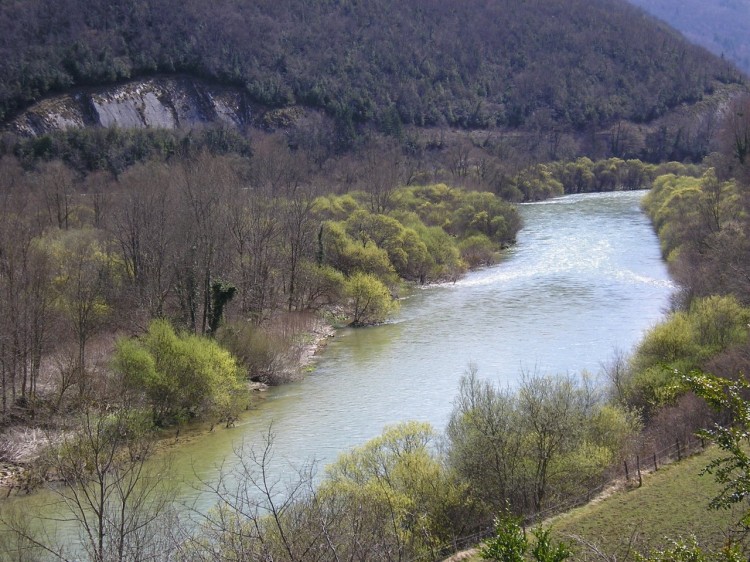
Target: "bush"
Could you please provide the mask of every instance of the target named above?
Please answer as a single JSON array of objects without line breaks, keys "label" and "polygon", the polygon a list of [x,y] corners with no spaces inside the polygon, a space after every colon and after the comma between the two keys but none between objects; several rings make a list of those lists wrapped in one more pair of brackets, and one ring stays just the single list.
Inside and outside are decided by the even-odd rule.
[{"label": "bush", "polygon": [[351,325],[358,326],[381,323],[393,312],[398,308],[398,303],[392,297],[386,286],[372,274],[356,273],[347,282],[347,292],[350,302],[350,308],[352,320]]},{"label": "bush", "polygon": [[476,234],[460,242],[458,247],[461,255],[461,259],[471,268],[483,265],[489,265],[495,262],[498,254],[496,245],[492,243],[486,235],[480,234]]},{"label": "bush", "polygon": [[193,418],[199,418],[211,415],[221,421],[232,422],[242,405],[242,378],[234,358],[214,340],[189,334],[177,334],[166,320],[153,320],[150,325],[147,333],[137,340],[129,339],[118,340],[113,361],[114,370],[122,376],[125,388],[136,394],[142,394],[152,408],[154,421],[159,427]]},{"label": "bush", "polygon": [[734,297],[713,296],[694,301],[688,312],[677,312],[651,330],[641,342],[633,358],[630,379],[626,384],[626,401],[632,405],[649,409],[671,403],[685,391],[678,376],[694,369],[701,369],[726,350],[747,342],[750,311],[740,305]]}]

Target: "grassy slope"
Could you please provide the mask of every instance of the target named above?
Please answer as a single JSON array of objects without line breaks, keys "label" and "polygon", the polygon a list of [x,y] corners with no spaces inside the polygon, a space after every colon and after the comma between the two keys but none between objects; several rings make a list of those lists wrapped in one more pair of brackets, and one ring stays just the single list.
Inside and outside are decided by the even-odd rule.
[{"label": "grassy slope", "polygon": [[718,493],[719,487],[710,475],[700,476],[701,469],[719,453],[713,449],[705,453],[668,466],[644,478],[644,487],[617,493],[603,500],[572,511],[555,519],[552,523],[555,536],[576,535],[601,546],[606,552],[622,554],[631,536],[635,536],[635,544],[639,550],[659,547],[665,544],[665,537],[679,538],[694,534],[701,545],[717,548],[723,545],[728,532],[740,515],[740,510],[716,511],[707,508],[711,498]]},{"label": "grassy slope", "polygon": [[[665,537],[676,538],[695,535],[700,544],[714,549],[723,546],[728,531],[740,517],[740,510],[714,511],[707,508],[710,499],[718,492],[719,488],[710,475],[701,476],[700,471],[710,460],[719,454],[713,449],[707,452],[667,466],[652,474],[645,475],[642,488],[618,491],[610,496],[557,517],[547,523],[552,527],[554,537],[575,543],[571,535],[580,537],[593,544],[609,555],[616,555],[616,560],[624,560],[628,544],[633,536],[633,546],[641,552],[666,545]],[[589,550],[578,544],[574,544],[575,560],[599,560]],[[481,560],[477,554],[467,560],[474,562]]]}]

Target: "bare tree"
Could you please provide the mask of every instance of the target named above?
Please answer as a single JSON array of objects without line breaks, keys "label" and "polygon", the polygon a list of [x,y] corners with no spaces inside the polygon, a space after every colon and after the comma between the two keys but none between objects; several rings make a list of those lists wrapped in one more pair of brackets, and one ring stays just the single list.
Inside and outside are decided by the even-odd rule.
[{"label": "bare tree", "polygon": [[138,304],[146,309],[151,317],[160,317],[164,312],[164,306],[170,292],[174,273],[168,263],[171,251],[175,243],[174,213],[171,208],[175,194],[171,172],[167,167],[154,164],[135,168],[124,175],[121,180],[121,189],[113,201],[111,227],[134,288]]},{"label": "bare tree", "polygon": [[520,410],[523,414],[523,422],[529,432],[530,442],[529,458],[532,464],[530,474],[535,512],[541,511],[547,496],[551,479],[554,475],[556,462],[559,458],[578,444],[578,438],[584,428],[585,421],[592,411],[593,405],[591,391],[584,385],[580,385],[572,376],[555,376],[524,375],[518,392]]},{"label": "bare tree", "polygon": [[70,222],[74,211],[74,184],[75,180],[73,172],[59,160],[41,165],[37,178],[37,183],[40,189],[47,214],[49,224],[65,231],[71,226]]},{"label": "bare tree", "polygon": [[446,431],[450,444],[449,462],[468,481],[474,483],[474,489],[481,499],[494,510],[499,512],[511,505],[519,505],[524,499],[518,495],[522,490],[522,456],[523,430],[517,401],[510,391],[496,388],[493,384],[479,379],[477,367],[472,364],[461,380],[459,394],[455,400],[453,412]]},{"label": "bare tree", "polygon": [[278,215],[280,206],[278,197],[262,189],[239,184],[233,196],[234,203],[229,209],[229,228],[234,256],[235,274],[239,291],[240,310],[251,317],[254,323],[260,323],[274,306],[273,298],[278,268],[279,241],[281,233]]},{"label": "bare tree", "polygon": [[178,175],[179,202],[177,231],[180,245],[175,247],[176,255],[174,260],[175,274],[175,287],[187,328],[200,333],[209,333],[211,314],[211,289],[213,281],[221,277],[228,268],[226,257],[228,250],[227,222],[230,188],[240,182],[239,178],[230,160],[213,157],[206,153],[202,153],[189,162],[183,160]]},{"label": "bare tree", "polygon": [[32,408],[36,394],[42,355],[46,346],[51,318],[50,270],[48,256],[39,246],[36,239],[40,232],[34,219],[33,200],[20,178],[14,185],[5,185],[0,198],[0,210],[4,218],[0,227],[0,309],[2,316],[3,334],[0,338],[0,364],[2,391],[2,416],[7,415],[10,406],[20,399],[21,403]]},{"label": "bare tree", "polygon": [[218,505],[207,514],[198,514],[202,521],[202,526],[198,533],[182,544],[181,555],[190,560],[226,560],[310,562],[324,559],[326,541],[323,528],[317,529],[312,535],[302,532],[300,508],[314,496],[313,485],[314,463],[306,465],[287,480],[270,474],[273,461],[273,434],[270,427],[259,450],[243,443],[234,450],[235,467],[229,471],[222,470],[216,483],[203,483],[208,492],[218,499]]},{"label": "bare tree", "polygon": [[174,495],[168,479],[168,463],[149,461],[154,449],[148,428],[140,414],[125,410],[102,412],[87,410],[76,427],[59,441],[53,443],[45,465],[62,483],[49,488],[60,500],[58,520],[78,530],[80,537],[79,546],[57,546],[51,537],[38,535],[16,518],[3,516],[0,523],[17,538],[34,546],[50,557],[60,560],[80,559],[82,553],[93,562],[151,561],[166,559],[170,547],[164,527]]}]

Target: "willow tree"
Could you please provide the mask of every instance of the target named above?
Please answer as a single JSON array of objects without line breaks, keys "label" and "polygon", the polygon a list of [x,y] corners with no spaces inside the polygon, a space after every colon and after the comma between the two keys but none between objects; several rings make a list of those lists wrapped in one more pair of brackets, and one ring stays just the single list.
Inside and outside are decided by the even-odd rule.
[{"label": "willow tree", "polygon": [[162,426],[195,418],[211,416],[217,421],[231,423],[244,403],[242,376],[234,358],[212,339],[187,333],[179,335],[167,321],[157,319],[151,323],[147,332],[140,339],[120,339],[117,343],[113,366],[122,377],[125,389],[136,397],[140,395],[151,408],[155,424]]},{"label": "willow tree", "polygon": [[398,302],[394,300],[386,286],[376,277],[370,274],[356,273],[346,281],[346,292],[349,297],[352,322],[352,326],[359,326],[378,323],[385,321],[389,315],[398,308]]}]

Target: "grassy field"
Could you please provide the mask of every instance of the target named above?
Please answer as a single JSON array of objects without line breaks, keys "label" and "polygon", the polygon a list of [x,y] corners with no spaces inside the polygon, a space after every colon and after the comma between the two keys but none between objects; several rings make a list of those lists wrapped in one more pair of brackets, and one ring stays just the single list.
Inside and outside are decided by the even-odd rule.
[{"label": "grassy field", "polygon": [[[554,538],[562,538],[573,545],[575,553],[574,560],[604,560],[570,537],[580,537],[609,556],[608,560],[625,561],[629,545],[641,552],[668,545],[665,537],[676,538],[694,535],[701,545],[714,549],[720,548],[725,542],[734,524],[741,517],[740,509],[721,511],[709,510],[707,506],[719,489],[711,475],[700,476],[700,471],[710,460],[718,455],[718,451],[712,449],[707,452],[664,467],[654,473],[644,476],[643,487],[617,491],[610,495],[548,521],[544,526],[551,526]],[[479,561],[477,555],[466,560]]]}]

